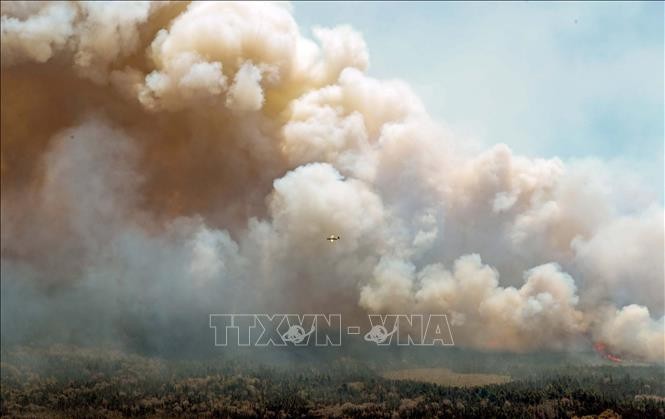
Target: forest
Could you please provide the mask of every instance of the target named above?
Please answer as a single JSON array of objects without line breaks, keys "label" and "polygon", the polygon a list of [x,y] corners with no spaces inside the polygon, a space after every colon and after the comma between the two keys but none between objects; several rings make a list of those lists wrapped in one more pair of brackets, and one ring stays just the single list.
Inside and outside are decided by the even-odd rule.
[{"label": "forest", "polygon": [[[4,417],[248,417],[439,417],[552,418],[575,417],[632,418],[665,417],[665,386],[662,366],[635,365],[627,366],[600,363],[586,366],[577,364],[535,367],[527,363],[528,368],[517,370],[509,383],[480,386],[459,387],[412,381],[385,379],[376,364],[349,357],[303,362],[259,362],[246,357],[187,361],[127,354],[123,352],[62,346],[45,348],[26,347],[3,349],[1,371],[2,380],[0,413]],[[392,362],[384,362],[384,368],[394,368]]]}]

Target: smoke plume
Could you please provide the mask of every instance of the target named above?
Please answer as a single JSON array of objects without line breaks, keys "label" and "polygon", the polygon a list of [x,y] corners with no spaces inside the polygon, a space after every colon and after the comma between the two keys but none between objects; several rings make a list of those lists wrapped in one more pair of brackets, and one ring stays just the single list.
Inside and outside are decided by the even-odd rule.
[{"label": "smoke plume", "polygon": [[[597,160],[534,159],[516,155],[504,144],[476,151],[433,120],[405,82],[367,77],[369,54],[361,35],[350,27],[314,28],[312,40],[301,35],[287,5],[257,3],[2,2],[1,178],[2,194],[2,341],[58,340],[71,341],[113,341],[157,347],[175,336],[200,333],[208,337],[207,312],[343,312],[358,315],[387,312],[443,312],[450,315],[457,345],[488,349],[523,351],[555,348],[565,350],[602,341],[614,355],[660,362],[665,360],[663,204],[626,206],[629,178]],[[324,239],[331,234],[342,236],[333,246]]]}]

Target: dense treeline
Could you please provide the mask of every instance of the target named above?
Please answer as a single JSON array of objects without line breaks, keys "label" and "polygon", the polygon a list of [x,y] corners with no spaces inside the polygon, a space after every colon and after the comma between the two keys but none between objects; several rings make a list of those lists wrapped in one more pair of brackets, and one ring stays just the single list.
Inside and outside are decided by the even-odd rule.
[{"label": "dense treeline", "polygon": [[167,361],[117,353],[61,348],[44,352],[23,349],[2,354],[1,412],[3,416],[183,416],[282,417],[286,416],[361,417],[495,417],[499,418],[534,417],[549,418],[604,414],[608,418],[616,414],[626,418],[665,417],[665,386],[662,367],[580,367],[543,370],[506,384],[467,388],[446,387],[433,384],[383,379],[363,363],[347,359],[321,364],[286,364],[268,367],[245,361]]}]

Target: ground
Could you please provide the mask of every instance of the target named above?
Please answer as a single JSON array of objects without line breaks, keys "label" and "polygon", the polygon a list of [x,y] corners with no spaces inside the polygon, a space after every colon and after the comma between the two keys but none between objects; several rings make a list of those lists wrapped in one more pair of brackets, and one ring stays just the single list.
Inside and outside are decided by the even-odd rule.
[{"label": "ground", "polygon": [[[212,358],[193,360],[168,359],[93,348],[55,346],[43,348],[28,347],[6,348],[2,349],[0,416],[5,417],[361,417],[495,417],[500,418],[537,417],[541,418],[578,417],[628,418],[665,417],[665,386],[662,366],[566,365],[538,367],[525,362],[523,369],[515,368],[512,377],[490,371],[480,373],[439,366],[395,369],[393,361],[380,360],[388,369],[377,368],[377,364],[359,358],[313,359],[296,362],[258,362],[247,354],[231,359]],[[480,365],[481,358],[477,358],[468,365]],[[470,357],[491,357],[473,353]],[[405,363],[405,356],[400,356],[399,364]]]}]

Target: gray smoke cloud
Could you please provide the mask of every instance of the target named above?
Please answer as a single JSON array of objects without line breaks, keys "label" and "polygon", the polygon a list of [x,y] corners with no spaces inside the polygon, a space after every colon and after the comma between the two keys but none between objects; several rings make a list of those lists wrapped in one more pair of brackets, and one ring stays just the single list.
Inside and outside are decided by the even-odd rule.
[{"label": "gray smoke cloud", "polygon": [[[665,360],[663,207],[659,203],[627,205],[634,180],[599,160],[532,159],[514,154],[505,144],[476,151],[431,119],[406,82],[367,77],[369,54],[361,35],[350,27],[315,28],[313,41],[302,36],[287,6],[269,3],[185,3],[2,2],[2,341],[59,340],[121,341],[157,347],[175,336],[207,334],[207,312],[347,312],[354,316],[385,312],[448,312],[458,344],[477,348],[519,351],[574,348],[590,341],[603,341],[613,353],[656,362]],[[338,233],[343,239],[331,246],[323,238]]]}]

